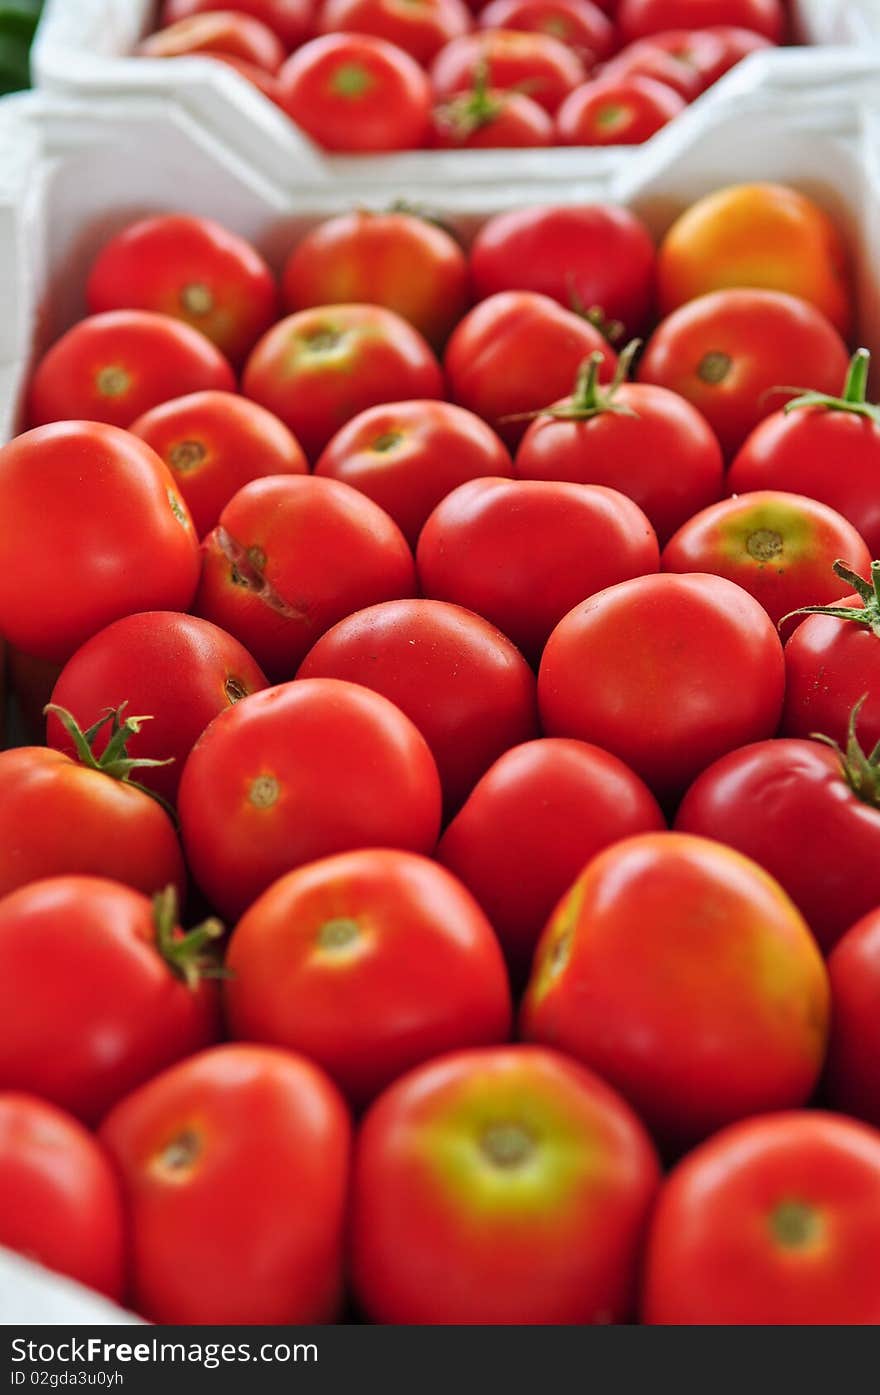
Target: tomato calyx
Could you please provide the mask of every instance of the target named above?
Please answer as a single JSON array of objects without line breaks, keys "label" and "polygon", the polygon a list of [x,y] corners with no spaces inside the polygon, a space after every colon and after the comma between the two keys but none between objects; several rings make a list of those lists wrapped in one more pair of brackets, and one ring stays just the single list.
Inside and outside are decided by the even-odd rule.
[{"label": "tomato calyx", "polygon": [[780,627],[789,619],[803,615],[824,615],[858,624],[870,629],[874,635],[880,638],[880,561],[874,560],[871,565],[871,577],[870,582],[858,575],[841,559],[832,564],[835,575],[850,586],[859,596],[863,603],[862,607],[843,605],[813,606],[802,607],[783,617],[779,623]]},{"label": "tomato calyx", "polygon": [[777,1243],[786,1250],[803,1250],[811,1248],[821,1241],[824,1230],[821,1214],[812,1206],[799,1200],[782,1201],[771,1214],[770,1225],[772,1233]]},{"label": "tomato calyx", "polygon": [[833,738],[817,733],[811,734],[811,738],[831,748],[839,759],[842,776],[853,793],[863,802],[874,808],[880,809],[880,741],[870,753],[866,754],[857,736],[857,725],[862,708],[868,696],[866,692],[852,709],[849,720],[847,742],[845,751]]},{"label": "tomato calyx", "polygon": [[153,919],[156,935],[156,946],[162,958],[174,974],[195,992],[202,979],[228,979],[232,975],[219,961],[212,947],[225,934],[221,920],[211,917],[187,933],[178,929],[178,897],[174,887],[170,885],[153,897]]},{"label": "tomato calyx", "polygon": [[[625,333],[625,326],[621,320],[606,317],[604,310],[600,305],[587,306],[576,290],[573,277],[568,276],[569,307],[572,312],[592,325],[610,345],[614,346],[619,343]],[[628,371],[632,359],[641,343],[636,340],[626,347],[632,351],[626,365]]]},{"label": "tomato calyx", "polygon": [[860,347],[852,357],[841,397],[800,388],[787,388],[778,390],[799,392],[799,396],[785,405],[783,411],[786,416],[794,411],[810,407],[819,407],[829,411],[843,412],[864,417],[880,427],[880,405],[867,402],[867,385],[872,357],[867,349]]},{"label": "tomato calyx", "polygon": [[476,66],[472,85],[469,90],[455,95],[449,101],[438,106],[436,113],[437,118],[455,138],[463,141],[476,132],[496,120],[503,110],[504,98],[489,89],[489,63],[484,58]]},{"label": "tomato calyx", "polygon": [[[127,701],[114,708],[108,708],[103,716],[87,730],[82,730],[72,713],[57,704],[49,703],[43,710],[43,716],[54,715],[62,725],[72,741],[79,763],[90,769],[132,786],[156,801],[175,822],[176,818],[173,808],[155,791],[132,779],[132,772],[139,769],[163,767],[173,763],[174,757],[162,760],[128,755],[127,744],[130,738],[138,734],[145,722],[152,720],[152,715],[123,717]],[[100,756],[95,755],[94,743],[109,722],[111,726],[108,742]]]},{"label": "tomato calyx", "polygon": [[628,377],[630,366],[641,345],[641,340],[632,340],[621,352],[611,382],[606,386],[600,385],[599,372],[605,358],[601,351],[595,350],[581,363],[571,396],[563,401],[534,411],[504,416],[501,421],[531,421],[545,417],[566,421],[585,421],[606,413],[638,418],[638,413],[630,406],[616,400],[616,394]]},{"label": "tomato calyx", "polygon": [[491,1124],[483,1133],[480,1139],[480,1147],[490,1164],[496,1169],[507,1172],[513,1171],[527,1164],[531,1159],[535,1150],[535,1142],[530,1132],[518,1122]]}]

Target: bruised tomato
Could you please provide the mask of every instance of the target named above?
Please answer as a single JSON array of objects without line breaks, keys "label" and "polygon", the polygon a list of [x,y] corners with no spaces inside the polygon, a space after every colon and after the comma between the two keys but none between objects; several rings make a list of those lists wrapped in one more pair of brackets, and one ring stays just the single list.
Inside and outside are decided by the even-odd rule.
[{"label": "bruised tomato", "polygon": [[[307,37],[312,23],[312,0],[235,0],[235,11],[253,16],[275,32],[288,49],[293,49]],[[206,11],[215,11],[218,7],[218,0],[164,0],[161,16],[163,24],[168,25],[188,16]]]},{"label": "bruised tomato", "polygon": [[715,25],[739,26],[753,30],[778,43],[784,37],[785,17],[781,0],[620,0],[616,16],[622,35],[629,40],[673,28],[701,29]]},{"label": "bruised tomato", "polygon": [[479,28],[517,30],[546,34],[561,41],[576,52],[588,69],[611,54],[616,46],[615,28],[605,13],[589,0],[490,0],[479,12]]},{"label": "bruised tomato", "polygon": [[216,53],[225,54],[251,63],[271,73],[277,72],[285,58],[285,50],[278,36],[258,19],[229,10],[217,10],[181,19],[143,39],[137,46],[136,52],[146,57],[167,58]]},{"label": "bruised tomato", "polygon": [[685,102],[676,91],[663,82],[642,74],[617,78],[607,77],[579,86],[561,104],[556,117],[558,134],[563,144],[580,146],[631,145],[643,143],[685,109]]},{"label": "bruised tomato", "polygon": [[471,14],[463,0],[323,0],[318,9],[316,28],[319,33],[342,32],[368,34],[394,43],[423,65],[427,65],[445,43],[471,30]]},{"label": "bruised tomato", "polygon": [[[850,927],[837,944],[828,961],[832,995],[832,1030],[825,1081],[828,1096],[835,1106],[880,1128],[880,911],[876,910],[880,897],[875,891],[871,903],[871,910]],[[870,881],[876,863],[861,864],[859,875]],[[863,905],[870,900],[866,894]]]},{"label": "bruised tomato", "polygon": [[521,88],[550,114],[554,113],[565,95],[586,78],[584,64],[575,52],[560,40],[545,33],[528,32],[512,29],[488,29],[452,40],[436,56],[429,72],[435,97],[443,99],[472,87],[478,71],[482,66],[488,87],[505,90]]},{"label": "bruised tomato", "polygon": [[431,144],[437,148],[516,148],[545,147],[554,143],[553,119],[539,104],[523,93],[488,87],[480,82],[478,73],[472,89],[454,94],[436,106],[433,113]]}]

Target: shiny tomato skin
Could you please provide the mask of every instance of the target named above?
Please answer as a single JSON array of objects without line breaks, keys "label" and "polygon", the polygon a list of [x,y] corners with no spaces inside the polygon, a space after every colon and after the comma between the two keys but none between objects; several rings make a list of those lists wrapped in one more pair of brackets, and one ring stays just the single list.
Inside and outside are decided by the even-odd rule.
[{"label": "shiny tomato skin", "polygon": [[659,570],[659,551],[655,532],[639,507],[616,490],[562,482],[486,478],[461,485],[437,506],[422,530],[417,549],[417,565],[422,594],[475,611],[501,630],[536,667],[552,629],[576,604],[610,585]]},{"label": "shiny tomato skin", "polygon": [[131,1232],[130,1289],[134,1306],[152,1322],[178,1324],[304,1324],[333,1322],[341,1303],[343,1228],[352,1126],[345,1105],[331,1081],[314,1064],[290,1052],[236,1042],[204,1051],[162,1073],[120,1102],[104,1122],[98,1135],[113,1159],[122,1182]]},{"label": "shiny tomato skin", "polygon": [[[854,622],[823,615],[807,616],[785,645],[786,697],[781,726],[782,735],[807,738],[817,733],[829,737],[845,750],[851,714],[855,705],[865,698],[858,715],[857,735],[864,751],[871,752],[880,739],[880,642],[870,629]],[[862,604],[856,595],[848,595],[841,604],[858,609]]]},{"label": "shiny tomato skin", "polygon": [[[834,562],[843,556],[859,575],[868,573],[872,556],[858,532],[837,512],[799,494],[768,490],[746,493],[715,503],[689,520],[666,545],[661,560],[662,571],[679,573],[700,572],[723,576],[741,586],[760,602],[776,625],[803,605],[826,605],[848,594],[850,589],[832,570]],[[798,622],[792,619],[782,631],[785,635]]]},{"label": "shiny tomato skin", "polygon": [[656,329],[639,364],[639,381],[661,385],[680,393],[702,412],[717,435],[728,458],[733,456],[757,424],[798,393],[775,390],[790,383],[794,364],[805,388],[836,394],[847,373],[849,354],[841,336],[821,312],[799,298],[768,290],[731,289],[703,295],[673,311]]},{"label": "shiny tomato skin", "polygon": [[326,220],[304,236],[289,256],[282,276],[285,305],[291,311],[342,303],[368,303],[382,305],[403,317],[433,344],[441,346],[470,303],[468,268],[462,248],[448,232],[425,219],[408,213],[376,213],[358,209]]},{"label": "shiny tomato skin", "polygon": [[720,1132],[680,1163],[662,1187],[649,1234],[642,1312],[643,1322],[668,1325],[876,1325],[880,1320],[880,1284],[876,1257],[880,1243],[880,1134],[843,1116],[813,1111],[783,1113],[741,1122]]},{"label": "shiny tomato skin", "polygon": [[505,749],[537,735],[536,684],[528,665],[509,639],[483,618],[456,605],[429,599],[392,601],[351,614],[318,640],[301,665],[298,678],[331,678],[364,685],[394,703],[421,732],[438,766],[447,814],[456,811],[482,774]]},{"label": "shiny tomato skin", "polygon": [[420,148],[428,138],[432,92],[427,76],[415,59],[395,44],[367,35],[340,33],[310,40],[287,59],[278,76],[283,107],[295,123],[319,146],[330,152],[364,154]]},{"label": "shiny tomato skin", "polygon": [[481,101],[476,109],[471,95],[466,92],[456,94],[434,108],[430,144],[435,148],[450,149],[475,148],[538,148],[554,145],[554,127],[552,118],[540,105],[523,93],[492,88],[487,92],[485,105]]},{"label": "shiny tomato skin", "polygon": [[479,12],[478,23],[481,29],[513,29],[547,34],[562,41],[576,52],[587,68],[611,55],[617,45],[614,26],[605,13],[589,0],[490,0]]},{"label": "shiny tomato skin", "polygon": [[410,720],[383,696],[355,684],[329,679],[316,679],[285,684],[253,695],[214,720],[194,748],[185,767],[178,802],[181,829],[189,867],[212,904],[230,919],[241,915],[270,884],[287,872],[321,857],[365,847],[385,847],[429,854],[434,848],[439,830],[441,798],[439,777],[427,744]]},{"label": "shiny tomato skin", "polygon": [[88,769],[61,753],[41,747],[21,747],[0,752],[0,897],[34,881],[71,874],[103,876],[150,895],[173,884],[182,898],[186,887],[186,874],[177,835],[169,817],[154,799],[127,783],[99,771]]},{"label": "shiny tomato skin", "polygon": [[454,39],[437,54],[430,68],[430,77],[435,97],[443,99],[472,87],[481,63],[486,65],[487,81],[489,88],[525,90],[530,97],[552,115],[568,92],[585,79],[586,73],[584,64],[574,51],[561,41],[546,34],[512,29],[486,29],[477,33]]},{"label": "shiny tomato skin", "polygon": [[578,86],[562,103],[556,115],[557,130],[562,144],[579,146],[632,145],[643,143],[685,109],[685,102],[676,91],[665,83],[640,74],[616,78],[604,78]]},{"label": "shiny tomato skin", "polygon": [[32,428],[49,423],[82,419],[127,428],[138,416],[158,404],[185,393],[211,389],[234,392],[236,380],[228,360],[201,332],[168,315],[138,310],[115,310],[83,319],[59,338],[38,362],[29,385],[26,414]]},{"label": "shiny tomato skin", "polygon": [[391,310],[370,304],[342,304],[303,310],[280,321],[257,343],[244,368],[242,392],[274,413],[291,429],[310,459],[315,459],[338,429],[359,412],[379,403],[410,398],[442,398],[444,394],[443,372],[428,345],[415,328]]},{"label": "shiny tomato skin", "polygon": [[[232,636],[201,618],[172,612],[143,612],[122,618],[93,636],[66,663],[55,685],[51,701],[71,712],[85,731],[109,709],[127,703],[123,716],[145,716],[150,719],[128,742],[128,755],[146,759],[171,760],[173,764],[136,770],[135,779],[173,804],[188,753],[212,718],[248,694],[268,687],[266,677],[248,652]],[[72,742],[55,714],[49,714],[46,731],[48,745],[73,757]],[[94,746],[99,756],[106,747],[107,735],[102,732]]]},{"label": "shiny tomato skin", "polygon": [[477,234],[470,252],[470,267],[475,295],[480,300],[504,291],[534,291],[550,297],[568,309],[601,310],[604,320],[621,320],[630,334],[643,330],[651,312],[654,293],[655,251],[646,227],[629,210],[608,204],[586,204],[572,207],[543,205],[501,213],[488,220]]},{"label": "shiny tomato skin", "polygon": [[679,795],[703,769],[731,749],[775,735],[783,703],[785,670],[782,648],[771,620],[756,600],[732,582],[703,574],[660,574],[626,581],[599,593],[572,610],[557,626],[544,649],[539,676],[539,706],[545,734],[589,741],[611,751],[638,773],[662,800]]},{"label": "shiny tomato skin", "polygon": [[470,12],[463,0],[322,0],[317,13],[316,31],[323,34],[341,32],[368,34],[395,44],[425,67],[447,42],[469,31],[472,26]]},{"label": "shiny tomato skin", "polygon": [[714,67],[703,71],[707,86],[711,86],[741,61],[752,53],[762,51],[775,46],[773,41],[749,29],[733,25],[710,26],[704,31],[719,39],[722,46],[722,56]]},{"label": "shiny tomato skin", "polygon": [[220,1020],[217,985],[202,978],[193,989],[164,961],[157,945],[153,906],[147,896],[101,877],[66,876],[46,879],[18,889],[0,900],[0,953],[4,968],[0,988],[0,1087],[37,1094],[93,1126],[120,1097],[174,1061],[210,1044],[219,1034]]},{"label": "shiny tomato skin", "polygon": [[746,746],[725,756],[702,773],[687,792],[676,817],[675,829],[721,842],[751,858],[775,878],[797,906],[826,954],[849,926],[880,902],[880,811],[858,798],[843,777],[838,756],[828,748],[811,740],[777,739]]},{"label": "shiny tomato skin", "polygon": [[515,445],[524,433],[526,422],[505,420],[512,415],[537,411],[558,399],[571,388],[582,361],[595,351],[604,354],[599,377],[606,382],[612,377],[618,358],[597,329],[547,296],[529,291],[506,291],[483,300],[462,319],[450,338],[443,361],[452,399],[488,421],[508,445]]},{"label": "shiny tomato skin", "polygon": [[103,1148],[77,1120],[45,1101],[26,1094],[4,1091],[0,1092],[0,1244],[118,1302],[123,1299],[125,1259],[124,1220],[119,1186]]},{"label": "shiny tomato skin", "polygon": [[354,1293],[373,1322],[398,1324],[579,1324],[623,1322],[632,1314],[640,1244],[659,1178],[657,1155],[644,1129],[619,1096],[595,1076],[557,1053],[525,1045],[455,1052],[405,1075],[375,1102],[362,1124],[355,1155],[351,1233]]},{"label": "shiny tomato skin", "polygon": [[486,912],[501,942],[515,982],[521,983],[528,974],[536,942],[556,905],[594,855],[618,840],[638,833],[662,830],[666,825],[656,801],[642,781],[612,755],[586,743],[558,738],[544,738],[509,749],[490,767],[441,838],[435,857],[465,884]]},{"label": "shiny tomato skin", "polygon": [[0,450],[0,634],[26,654],[61,664],[94,633],[122,615],[149,608],[188,609],[198,580],[198,545],[192,522],[166,467],[148,446],[121,430],[95,422],[63,422],[25,432]]},{"label": "shiny tomato skin", "polygon": [[298,1050],[325,1069],[355,1107],[361,1108],[406,1071],[449,1050],[506,1042],[510,1035],[512,1008],[503,956],[490,923],[471,896],[452,875],[425,858],[406,852],[366,850],[338,855],[308,865],[281,878],[258,899],[236,926],[225,962],[232,975],[226,985],[226,1013],[232,1037]]},{"label": "shiny tomato skin", "polygon": [[620,842],[596,856],[555,910],[539,942],[519,1026],[523,1037],[562,1050],[598,1073],[625,1096],[659,1139],[672,1149],[691,1144],[726,1124],[755,1113],[804,1105],[817,1083],[827,1044],[830,1003],[828,980],[821,954],[803,918],[775,881],[751,860],[713,841],[680,833],[647,833]]},{"label": "shiny tomato skin", "polygon": [[599,70],[596,80],[613,84],[628,82],[635,78],[648,78],[674,91],[686,105],[696,99],[703,89],[702,77],[696,67],[681,61],[679,57],[651,39],[645,39],[627,46]]},{"label": "shiny tomato skin", "polygon": [[179,214],[153,217],[130,224],[103,246],[91,267],[85,291],[90,314],[126,309],[137,309],[170,315],[201,331],[232,361],[238,364],[278,315],[278,292],[274,276],[261,256],[247,241],[211,220]]},{"label": "shiny tomato skin", "polygon": [[648,39],[632,43],[623,50],[624,54],[638,55],[643,48],[659,50],[671,56],[685,71],[686,76],[692,83],[696,77],[699,84],[698,92],[705,90],[715,79],[715,75],[727,60],[727,47],[721,36],[710,29],[695,27],[663,30],[652,34]]},{"label": "shiny tomato skin", "polygon": [[679,394],[645,383],[624,383],[616,391],[614,401],[630,410],[625,413],[607,411],[581,421],[540,415],[527,429],[515,456],[514,473],[519,478],[567,481],[606,486],[624,494],[642,507],[663,546],[682,523],[722,496],[724,462],[717,439],[702,414]]},{"label": "shiny tomato skin", "polygon": [[254,17],[227,11],[221,11],[184,18],[148,36],[137,45],[136,53],[145,57],[170,58],[201,55],[224,54],[246,61],[273,74],[277,72],[285,57],[284,48],[276,34]]},{"label": "shiny tomato skin", "polygon": [[[236,11],[253,16],[275,32],[290,51],[306,39],[311,31],[313,6],[310,0],[236,0]],[[206,11],[216,11],[219,0],[165,0],[161,15],[162,25],[168,25],[188,16]]]},{"label": "shiny tomato skin", "polygon": [[828,961],[832,995],[832,1030],[825,1079],[826,1092],[834,1107],[880,1128],[880,963],[880,914],[876,909],[880,896],[874,895],[871,910],[852,925],[837,943]]},{"label": "shiny tomato skin", "polygon": [[191,514],[200,539],[205,537],[217,523],[224,507],[244,484],[269,475],[308,473],[308,462],[295,437],[277,417],[256,403],[236,394],[221,392],[193,393],[157,406],[134,421],[129,429],[154,449],[171,472]]},{"label": "shiny tomato skin", "polygon": [[347,423],[328,443],[315,465],[315,475],[337,479],[361,492],[386,511],[402,531],[410,547],[415,549],[423,524],[436,506],[454,489],[469,480],[486,476],[509,477],[513,471],[510,455],[500,438],[476,415],[452,403],[418,400],[371,407]]},{"label": "shiny tomato skin", "polygon": [[194,607],[198,613],[238,637],[275,682],[290,678],[317,638],[345,616],[379,602],[414,595],[417,587],[413,558],[406,541],[391,518],[367,497],[340,481],[309,476],[285,476],[255,481],[238,492],[222,512],[219,525],[203,543],[203,572]]},{"label": "shiny tomato skin", "polygon": [[623,38],[629,41],[667,29],[701,29],[717,25],[737,26],[753,30],[778,44],[784,38],[785,16],[780,0],[620,0],[617,10],[616,20]]}]

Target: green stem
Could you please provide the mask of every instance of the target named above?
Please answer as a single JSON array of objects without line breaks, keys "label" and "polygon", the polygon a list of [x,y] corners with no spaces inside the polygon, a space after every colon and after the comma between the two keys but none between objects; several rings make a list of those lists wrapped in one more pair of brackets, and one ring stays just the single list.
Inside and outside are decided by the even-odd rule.
[{"label": "green stem", "polygon": [[778,390],[796,392],[800,395],[782,409],[787,416],[793,411],[809,407],[819,407],[829,411],[837,411],[862,416],[880,426],[880,406],[868,403],[866,398],[871,359],[870,353],[866,348],[861,348],[852,356],[842,394],[837,397],[812,390],[793,387]]},{"label": "green stem", "polygon": [[875,808],[880,808],[880,741],[876,744],[870,755],[866,754],[857,736],[857,724],[863,707],[869,695],[865,693],[852,709],[849,720],[846,750],[844,751],[836,741],[822,734],[812,733],[811,738],[828,746],[835,751],[839,759],[843,777],[855,795],[865,803]]},{"label": "green stem", "polygon": [[[132,772],[140,769],[164,767],[173,763],[174,757],[165,760],[128,756],[127,745],[130,738],[138,734],[145,722],[152,720],[152,716],[122,717],[128,702],[124,702],[115,709],[111,708],[91,727],[84,732],[68,709],[50,702],[43,710],[43,716],[54,715],[64,728],[71,740],[79,762],[86,767],[129,785],[150,796],[175,820],[174,810],[158,793],[132,779]],[[94,747],[98,737],[109,723],[111,728],[106,747],[100,756],[96,756]]]},{"label": "green stem", "polygon": [[823,615],[857,624],[871,630],[874,635],[880,638],[880,561],[872,561],[870,582],[861,577],[845,562],[838,560],[832,565],[835,575],[856,591],[863,603],[863,607],[843,605],[811,606],[802,607],[784,616],[779,623],[780,628],[787,620],[798,616]]},{"label": "green stem", "polygon": [[580,364],[572,394],[563,402],[525,413],[506,415],[502,421],[529,421],[544,417],[567,421],[584,421],[608,412],[638,419],[638,413],[628,405],[615,400],[617,392],[626,381],[634,358],[641,344],[641,340],[632,340],[622,351],[617,361],[612,381],[604,388],[599,381],[599,372],[605,356],[596,349]]},{"label": "green stem", "polygon": [[153,897],[153,916],[156,933],[156,945],[163,959],[175,975],[194,991],[202,979],[230,978],[230,973],[217,960],[212,946],[224,935],[224,926],[217,918],[210,918],[189,932],[183,933],[178,926],[178,899],[174,886],[169,886]]}]

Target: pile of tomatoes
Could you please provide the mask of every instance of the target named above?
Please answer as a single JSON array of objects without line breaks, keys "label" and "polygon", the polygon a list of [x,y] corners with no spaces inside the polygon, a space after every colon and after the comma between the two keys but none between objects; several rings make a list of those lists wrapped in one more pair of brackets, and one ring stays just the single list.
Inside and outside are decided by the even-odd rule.
[{"label": "pile of tomatoes", "polygon": [[0,753],[0,1240],[164,1323],[311,1323],[353,1314],[380,1323],[880,1322],[880,562],[880,413],[866,401],[869,354],[856,349],[849,252],[828,214],[794,188],[765,184],[719,189],[683,212],[657,247],[632,211],[605,205],[522,208],[489,218],[468,246],[415,212],[340,214],[303,232],[277,278],[254,246],[203,218],[165,214],[124,227],[98,251],[85,287],[89,312],[36,362],[25,405],[29,429],[0,450],[0,625],[24,717],[46,715],[45,742]]},{"label": "pile of tomatoes", "polygon": [[212,56],[237,70],[287,113],[312,140],[330,152],[375,153],[426,147],[469,148],[636,145],[648,139],[744,57],[787,39],[786,0],[242,0],[228,7],[217,0],[164,0],[159,29],[141,42],[137,52],[150,57]]}]

